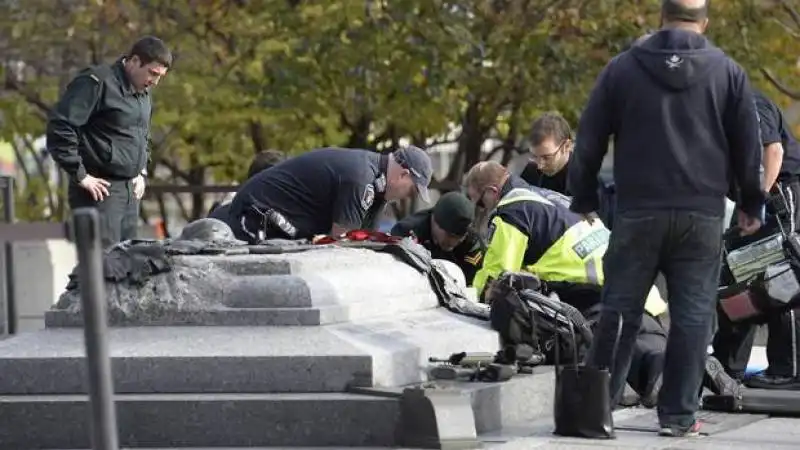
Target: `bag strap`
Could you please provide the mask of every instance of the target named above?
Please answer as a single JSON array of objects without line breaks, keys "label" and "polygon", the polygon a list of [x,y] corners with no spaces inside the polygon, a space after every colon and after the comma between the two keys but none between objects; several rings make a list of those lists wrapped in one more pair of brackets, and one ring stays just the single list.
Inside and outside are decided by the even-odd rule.
[{"label": "bag strap", "polygon": [[[613,366],[616,361],[619,343],[621,337],[623,325],[623,318],[621,313],[618,313],[618,322],[617,333],[612,351],[611,365]],[[558,379],[560,375],[560,370],[561,366],[560,362],[560,334],[556,331],[554,340],[555,374],[556,378]],[[574,361],[572,365],[576,369],[578,365],[578,357],[577,344],[574,332],[574,328],[571,321],[567,320],[570,332],[570,336],[572,341],[572,347],[574,355]],[[560,314],[566,318],[560,310],[556,312],[556,320]]]},{"label": "bag strap", "polygon": [[[577,342],[574,331],[574,327],[571,320],[563,314],[560,309],[556,311],[555,317],[556,321],[560,315],[564,316],[568,324],[570,337],[572,341],[572,347],[574,359],[572,365],[572,367],[577,369],[578,365],[578,359]],[[554,354],[555,362],[554,360],[556,377],[559,378],[561,369],[560,348],[560,333],[556,330],[554,338]]]},{"label": "bag strap", "polygon": [[[611,366],[613,367],[616,363],[618,347],[622,332],[623,324],[623,318],[621,313],[618,313],[618,324],[617,333],[612,351]],[[610,369],[609,372],[613,372]]]}]

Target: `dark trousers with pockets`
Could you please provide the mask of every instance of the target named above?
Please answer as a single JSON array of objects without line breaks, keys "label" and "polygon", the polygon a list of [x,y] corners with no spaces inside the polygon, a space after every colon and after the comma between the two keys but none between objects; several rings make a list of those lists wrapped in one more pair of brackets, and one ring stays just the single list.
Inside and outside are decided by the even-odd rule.
[{"label": "dark trousers with pockets", "polygon": [[139,213],[139,202],[134,195],[132,182],[128,180],[110,180],[109,196],[98,202],[91,197],[90,193],[75,183],[70,183],[68,190],[69,205],[73,209],[84,207],[96,207],[99,213],[102,245],[106,248],[119,242],[136,238],[138,229]]},{"label": "dark trousers with pockets", "polygon": [[[634,345],[641,326],[646,298],[659,270],[663,273],[667,283],[669,310],[671,324],[664,359],[663,384],[659,394],[658,413],[661,425],[687,427],[693,423],[698,406],[698,393],[703,377],[707,350],[716,316],[715,308],[722,249],[722,217],[698,212],[678,210],[641,210],[637,211],[618,211],[614,221],[614,228],[604,260],[605,279],[602,310],[587,365],[611,369],[611,389],[615,405],[621,398],[633,355]],[[618,326],[620,318],[623,322],[618,339]],[[611,360],[617,344],[616,359]]]},{"label": "dark trousers with pockets", "polygon": [[[767,357],[770,375],[793,377],[800,377],[800,311],[794,310],[783,314],[769,317],[765,322],[768,328]],[[751,355],[757,326],[753,322],[731,323],[721,311],[719,317],[719,328],[713,343],[714,355],[723,365],[728,373],[735,378],[743,378]],[[787,211],[783,211],[781,222],[787,231],[797,231],[800,226],[800,180],[796,179],[781,182],[781,192],[774,190],[770,196],[785,199]]]}]

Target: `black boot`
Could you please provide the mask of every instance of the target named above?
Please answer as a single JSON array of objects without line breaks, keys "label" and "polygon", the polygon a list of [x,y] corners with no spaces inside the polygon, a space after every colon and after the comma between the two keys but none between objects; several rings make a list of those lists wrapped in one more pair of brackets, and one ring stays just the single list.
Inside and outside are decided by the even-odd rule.
[{"label": "black boot", "polygon": [[658,395],[662,385],[663,376],[660,373],[657,378],[651,383],[646,386],[645,391],[641,398],[641,405],[647,408],[652,408],[656,406],[658,399]]},{"label": "black boot", "polygon": [[714,394],[721,395],[727,395],[738,396],[743,387],[738,381],[727,374],[721,362],[712,356],[708,356],[705,366],[706,367],[703,386],[711,390]]},{"label": "black boot", "polygon": [[763,373],[752,376],[746,381],[746,385],[751,388],[760,389],[787,390],[800,390],[800,378],[776,374],[770,374],[768,371]]}]

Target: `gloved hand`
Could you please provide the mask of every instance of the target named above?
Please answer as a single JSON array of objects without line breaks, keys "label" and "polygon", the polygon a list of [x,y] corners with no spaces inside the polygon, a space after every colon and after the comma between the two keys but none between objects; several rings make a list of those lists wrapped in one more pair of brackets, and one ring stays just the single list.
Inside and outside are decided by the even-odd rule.
[{"label": "gloved hand", "polygon": [[138,177],[133,178],[132,182],[134,195],[137,200],[141,200],[144,194],[146,182],[144,177],[141,175],[136,176]]}]

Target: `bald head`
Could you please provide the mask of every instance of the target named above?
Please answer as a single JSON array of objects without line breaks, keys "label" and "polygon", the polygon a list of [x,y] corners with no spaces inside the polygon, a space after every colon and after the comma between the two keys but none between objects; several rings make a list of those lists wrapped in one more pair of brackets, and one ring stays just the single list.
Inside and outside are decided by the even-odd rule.
[{"label": "bald head", "polygon": [[665,22],[679,22],[700,23],[708,18],[708,6],[709,0],[662,0],[662,16]]},{"label": "bald head", "polygon": [[708,24],[708,12],[710,0],[663,0],[661,15],[662,27],[669,28],[680,28],[700,33],[704,33]]}]

